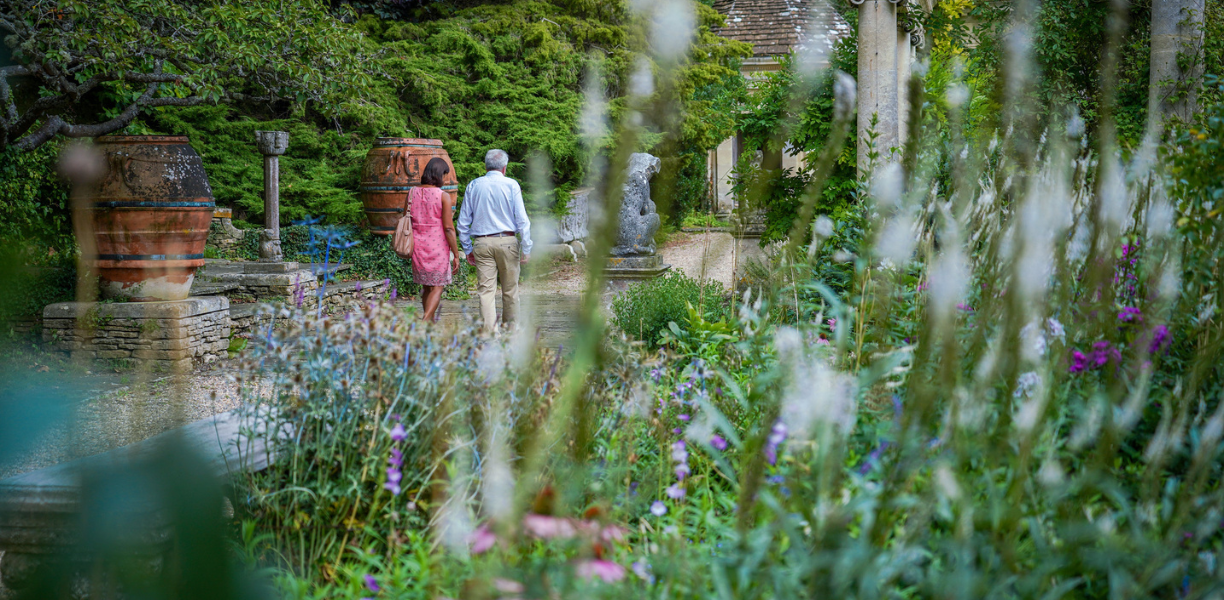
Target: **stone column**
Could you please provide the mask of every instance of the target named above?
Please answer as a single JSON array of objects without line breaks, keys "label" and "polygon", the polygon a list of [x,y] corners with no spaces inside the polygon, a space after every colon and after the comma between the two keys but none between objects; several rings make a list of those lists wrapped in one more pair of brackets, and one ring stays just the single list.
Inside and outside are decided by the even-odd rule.
[{"label": "stone column", "polygon": [[896,47],[897,96],[898,114],[897,123],[898,133],[897,138],[899,147],[904,145],[907,140],[909,111],[909,82],[911,75],[911,65],[913,58],[913,51],[910,33],[903,28],[898,28],[896,36]]},{"label": "stone column", "polygon": [[260,262],[284,262],[280,245],[279,230],[279,158],[287,149],[289,138],[288,132],[272,131],[256,131],[256,138],[258,149],[264,156],[264,176],[265,226],[260,243]]},{"label": "stone column", "polygon": [[1197,107],[1197,82],[1183,83],[1200,77],[1202,69],[1202,60],[1198,61],[1192,72],[1182,72],[1177,63],[1178,53],[1193,55],[1201,51],[1203,40],[1203,23],[1205,8],[1205,0],[1159,0],[1152,3],[1150,80],[1149,97],[1149,119],[1159,129],[1169,117],[1176,117],[1189,121]]},{"label": "stone column", "polygon": [[858,43],[858,110],[857,121],[858,167],[861,172],[868,164],[867,140],[873,115],[877,116],[875,148],[880,155],[878,162],[888,161],[890,149],[899,145],[899,129],[897,71],[897,0],[850,0],[859,7]]}]

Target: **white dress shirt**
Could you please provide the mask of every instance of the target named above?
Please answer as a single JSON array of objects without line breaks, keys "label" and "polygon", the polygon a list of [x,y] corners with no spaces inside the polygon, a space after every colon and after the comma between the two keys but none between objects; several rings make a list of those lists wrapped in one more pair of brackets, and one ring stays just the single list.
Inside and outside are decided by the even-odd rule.
[{"label": "white dress shirt", "polygon": [[530,255],[533,243],[530,237],[530,222],[527,215],[519,183],[495,170],[490,170],[485,175],[468,183],[460,210],[458,229],[459,241],[465,254],[472,254],[472,238],[506,232],[520,233],[520,251],[523,256]]}]

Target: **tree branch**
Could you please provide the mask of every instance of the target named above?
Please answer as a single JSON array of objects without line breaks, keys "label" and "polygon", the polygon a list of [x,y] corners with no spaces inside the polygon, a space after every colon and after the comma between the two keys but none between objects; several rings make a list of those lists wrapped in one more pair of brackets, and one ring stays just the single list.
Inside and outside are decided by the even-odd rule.
[{"label": "tree branch", "polygon": [[6,134],[10,125],[16,122],[19,118],[14,98],[12,96],[11,90],[6,77],[13,75],[26,75],[30,71],[21,65],[0,68],[0,103],[4,104],[5,117],[0,117],[0,123],[2,123]]},{"label": "tree branch", "polygon": [[[22,150],[32,150],[54,137],[57,133],[71,138],[94,137],[110,133],[127,126],[139,113],[140,109],[151,101],[153,95],[160,87],[160,82],[149,83],[145,91],[136,101],[131,104],[119,115],[108,121],[92,125],[74,125],[67,122],[57,115],[49,116],[45,124],[34,132],[18,140],[14,146]],[[154,72],[160,73],[161,68],[160,62]]]}]

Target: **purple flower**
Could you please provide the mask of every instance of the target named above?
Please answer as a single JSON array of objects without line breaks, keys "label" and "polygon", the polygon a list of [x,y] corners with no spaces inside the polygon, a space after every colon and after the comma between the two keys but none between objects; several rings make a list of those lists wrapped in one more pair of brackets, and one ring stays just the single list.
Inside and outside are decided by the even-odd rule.
[{"label": "purple flower", "polygon": [[1124,307],[1118,315],[1118,320],[1127,323],[1141,323],[1143,320],[1143,316],[1140,309],[1133,307]]},{"label": "purple flower", "polygon": [[401,423],[397,423],[393,428],[390,433],[392,440],[397,441],[404,441],[406,438],[406,432]]},{"label": "purple flower", "polygon": [[678,435],[684,432],[683,431],[681,428],[674,428],[672,431],[673,435],[674,434]]},{"label": "purple flower", "polygon": [[656,500],[652,504],[650,509],[651,513],[658,517],[662,517],[663,515],[667,513],[667,507],[662,501]]},{"label": "purple flower", "polygon": [[1105,366],[1112,359],[1116,361],[1120,360],[1120,353],[1116,348],[1112,348],[1108,341],[1103,340],[1094,343],[1092,351],[1089,357],[1093,367],[1098,368]]},{"label": "purple flower", "polygon": [[682,480],[692,472],[687,464],[681,463],[675,467],[675,474],[678,479]]},{"label": "purple flower", "polygon": [[395,302],[397,298],[397,288],[392,288],[390,294],[390,300],[391,302]]},{"label": "purple flower", "polygon": [[388,460],[390,464],[397,468],[402,468],[403,462],[403,456],[401,451],[397,448],[392,447],[391,452],[391,456]]},{"label": "purple flower", "polygon": [[362,290],[361,282],[357,281],[355,284],[355,292],[360,293]]},{"label": "purple flower", "polygon": [[666,489],[665,493],[670,499],[679,500],[684,498],[686,494],[686,490],[678,484],[673,484]]},{"label": "purple flower", "polygon": [[1169,331],[1167,325],[1159,325],[1152,329],[1152,338],[1148,348],[1149,354],[1154,354],[1162,349],[1168,341],[1169,337]]},{"label": "purple flower", "polygon": [[389,481],[384,484],[383,488],[389,491],[394,495],[398,496],[402,491],[401,487],[397,484],[396,484]]},{"label": "purple flower", "polygon": [[650,372],[650,376],[656,383],[661,379],[662,373],[659,368],[653,368]]},{"label": "purple flower", "polygon": [[680,414],[676,417],[681,421],[686,422],[690,421],[691,417],[687,414]]},{"label": "purple flower", "polygon": [[975,310],[970,306],[965,303],[958,303],[957,308],[963,311],[973,312],[971,311]]},{"label": "purple flower", "polygon": [[685,441],[679,440],[672,444],[672,460],[676,462],[686,462],[688,457]]},{"label": "purple flower", "polygon": [[717,450],[724,451],[727,447],[727,441],[716,433],[710,438],[710,445]]},{"label": "purple flower", "polygon": [[783,475],[774,475],[767,478],[767,482],[771,484],[779,484],[785,481]]},{"label": "purple flower", "polygon": [[402,472],[397,469],[393,467],[388,467],[386,470],[387,477],[387,481],[398,484],[402,479]]},{"label": "purple flower", "polygon": [[826,322],[830,329],[830,330],[834,331],[836,330],[837,320],[836,318],[829,318]]},{"label": "purple flower", "polygon": [[785,425],[781,421],[777,421],[773,426],[769,435],[765,449],[765,454],[770,465],[776,464],[777,456],[777,451],[782,442],[786,439],[787,430]]},{"label": "purple flower", "polygon": [[1072,364],[1070,365],[1069,372],[1074,373],[1078,373],[1084,371],[1087,367],[1087,357],[1079,350],[1072,351]]},{"label": "purple flower", "polygon": [[364,581],[367,588],[371,591],[376,593],[382,590],[378,583],[376,578],[372,575],[366,574],[364,577]]}]

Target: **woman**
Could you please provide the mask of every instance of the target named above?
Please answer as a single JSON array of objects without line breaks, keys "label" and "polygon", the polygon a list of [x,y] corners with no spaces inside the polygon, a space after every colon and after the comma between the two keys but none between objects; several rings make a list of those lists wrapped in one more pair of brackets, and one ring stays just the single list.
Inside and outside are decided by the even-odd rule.
[{"label": "woman", "polygon": [[452,273],[460,268],[460,253],[453,221],[453,200],[441,189],[444,177],[451,171],[443,159],[435,157],[429,161],[421,175],[421,186],[411,189],[408,199],[414,240],[411,263],[414,282],[422,286],[421,296],[425,321],[438,321],[437,313],[444,286],[452,282]]}]

